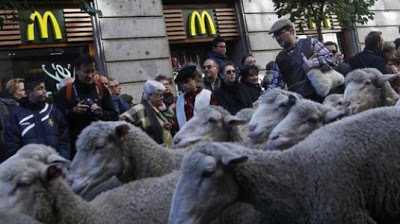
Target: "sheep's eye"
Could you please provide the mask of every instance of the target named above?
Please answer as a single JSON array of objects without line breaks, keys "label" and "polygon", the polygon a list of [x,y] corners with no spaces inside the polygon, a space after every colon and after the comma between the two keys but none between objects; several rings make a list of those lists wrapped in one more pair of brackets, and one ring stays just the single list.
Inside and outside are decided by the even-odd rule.
[{"label": "sheep's eye", "polygon": [[314,124],[318,122],[317,118],[310,118],[306,121],[309,122],[307,123]]},{"label": "sheep's eye", "polygon": [[216,123],[217,121],[217,119],[213,117],[210,117],[208,121],[211,123]]},{"label": "sheep's eye", "polygon": [[371,85],[371,81],[369,80],[368,79],[365,83],[365,85]]},{"label": "sheep's eye", "polygon": [[285,103],[280,103],[278,107],[281,108],[286,108],[288,105]]},{"label": "sheep's eye", "polygon": [[341,101],[336,104],[341,106],[342,104],[342,102]]},{"label": "sheep's eye", "polygon": [[211,177],[214,173],[214,171],[204,171],[203,174],[204,177]]},{"label": "sheep's eye", "polygon": [[16,188],[21,189],[23,189],[29,186],[31,184],[27,182],[19,182],[18,184],[17,182]]},{"label": "sheep's eye", "polygon": [[105,144],[96,144],[95,146],[95,150],[102,150],[100,149],[104,148]]}]

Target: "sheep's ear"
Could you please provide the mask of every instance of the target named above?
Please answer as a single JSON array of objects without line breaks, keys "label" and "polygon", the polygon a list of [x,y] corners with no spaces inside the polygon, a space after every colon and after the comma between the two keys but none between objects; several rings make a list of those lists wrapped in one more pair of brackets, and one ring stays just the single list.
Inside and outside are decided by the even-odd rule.
[{"label": "sheep's ear", "polygon": [[232,115],[228,115],[226,116],[225,116],[224,120],[225,124],[229,126],[234,125],[232,126],[236,125],[239,125],[246,124],[246,120],[244,120]]},{"label": "sheep's ear", "polygon": [[385,82],[394,80],[395,79],[399,77],[399,75],[397,74],[385,74],[383,75],[378,77],[378,81],[377,83],[379,87],[382,87],[383,86]]},{"label": "sheep's ear", "polygon": [[62,157],[58,154],[51,154],[47,159],[47,164],[55,164],[53,163],[61,164],[66,168],[68,169],[70,166],[71,165],[71,161],[66,159]]},{"label": "sheep's ear", "polygon": [[61,164],[50,164],[41,170],[40,175],[41,179],[43,182],[47,182],[61,176],[61,177],[65,178],[65,175],[64,170]]},{"label": "sheep's ear", "polygon": [[222,158],[222,164],[223,164],[227,166],[235,165],[240,164],[247,161],[248,159],[248,157],[246,156],[239,155],[231,153],[225,153]]},{"label": "sheep's ear", "polygon": [[128,125],[127,124],[123,124],[121,125],[120,125],[115,128],[115,132],[118,138],[119,136],[119,138],[123,137],[128,134],[128,133],[130,129]]}]

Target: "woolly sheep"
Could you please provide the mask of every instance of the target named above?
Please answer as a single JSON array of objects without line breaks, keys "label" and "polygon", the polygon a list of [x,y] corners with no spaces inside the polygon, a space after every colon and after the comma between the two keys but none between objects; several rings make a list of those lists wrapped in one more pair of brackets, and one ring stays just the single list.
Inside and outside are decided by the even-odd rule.
[{"label": "woolly sheep", "polygon": [[399,99],[396,104],[395,106],[400,106],[400,99]]},{"label": "woolly sheep", "polygon": [[[7,161],[6,166],[0,165],[0,209],[14,210],[12,212],[21,212],[26,215],[33,217],[44,223],[75,224],[89,224],[134,223],[138,224],[143,223],[166,223],[174,189],[180,173],[176,171],[162,177],[151,178],[135,181],[115,189],[111,190],[100,195],[90,202],[83,201],[80,197],[74,194],[64,179],[60,177],[63,172],[61,168],[53,164],[49,165],[38,160],[25,158],[18,158]],[[223,212],[223,215],[215,223],[241,223],[232,220],[232,217],[237,218],[238,215],[246,216],[245,212],[249,212],[256,217],[242,223],[254,223],[253,221],[258,220],[257,213],[248,205],[243,206],[239,204]],[[235,222],[220,222],[223,220],[229,220]]]},{"label": "woolly sheep", "polygon": [[238,125],[239,132],[242,140],[241,140],[242,142],[249,141],[250,139],[248,136],[248,124],[252,117],[255,111],[255,109],[251,108],[243,108],[234,115],[241,120],[245,121],[246,123]]},{"label": "woolly sheep", "polygon": [[332,107],[338,110],[344,110],[343,101],[343,94],[331,94],[326,97],[325,98],[322,104],[326,106]]},{"label": "woolly sheep", "polygon": [[239,131],[238,125],[246,124],[246,121],[230,114],[229,112],[220,106],[210,106],[201,110],[180,129],[178,133],[174,136],[173,141],[173,147],[178,148],[187,147],[201,141],[243,141]]},{"label": "woolly sheep", "polygon": [[6,211],[0,211],[0,223],[5,224],[42,224],[30,216],[25,215],[21,213],[10,212]]},{"label": "woolly sheep", "polygon": [[184,154],[189,149],[170,150],[158,144],[139,128],[124,121],[108,122],[102,121],[94,122],[83,130],[79,136],[76,144],[77,148],[77,152],[68,173],[68,178],[74,191],[80,195],[84,195],[92,188],[115,175],[123,182],[127,182],[148,177],[153,177],[165,175],[175,170],[179,169],[179,165]]},{"label": "woolly sheep", "polygon": [[273,128],[286,116],[295,99],[302,99],[302,97],[296,93],[278,89],[272,89],[268,90],[262,98],[259,107],[255,111],[251,119],[248,124],[248,136],[254,144],[261,143],[265,143],[268,139],[268,137]]},{"label": "woolly sheep", "polygon": [[211,219],[221,208],[238,201],[247,201],[266,216],[264,223],[292,223],[325,224],[348,223],[356,224],[375,223],[392,223],[400,218],[400,182],[398,161],[400,161],[400,107],[387,107],[369,110],[322,127],[316,131],[303,141],[286,151],[263,151],[251,150],[229,143],[206,143],[196,146],[184,159],[181,166],[181,176],[175,191],[170,214],[170,224],[189,222],[195,224]]},{"label": "woolly sheep", "polygon": [[267,144],[267,150],[281,150],[286,149],[296,144],[305,138],[315,130],[321,127],[325,124],[329,123],[343,117],[345,113],[334,108],[326,106],[316,102],[309,100],[302,99],[304,100],[297,100],[294,104],[290,109],[287,115],[272,131],[269,136]]},{"label": "woolly sheep", "polygon": [[390,85],[388,81],[390,81],[400,76],[396,74],[391,75],[389,74],[382,75],[380,71],[374,68],[366,68],[364,69],[357,69],[349,73],[346,77],[345,83],[346,87],[345,89],[343,101],[348,110],[350,114],[358,113],[371,108],[386,106],[393,106],[399,98],[399,96]]}]

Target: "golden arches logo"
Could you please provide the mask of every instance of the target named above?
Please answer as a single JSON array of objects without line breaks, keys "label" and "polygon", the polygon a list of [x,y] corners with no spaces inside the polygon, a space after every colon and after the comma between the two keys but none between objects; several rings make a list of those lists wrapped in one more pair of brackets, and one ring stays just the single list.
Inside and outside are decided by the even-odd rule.
[{"label": "golden arches logo", "polygon": [[195,11],[191,12],[189,19],[190,26],[189,27],[189,32],[190,36],[195,36],[197,35],[196,22],[197,20],[200,30],[199,34],[206,34],[206,23],[207,21],[208,29],[208,34],[211,35],[215,35],[216,33],[215,25],[214,24],[212,18],[208,12],[209,11],[203,10],[200,15],[199,11]]},{"label": "golden arches logo", "polygon": [[40,30],[41,38],[43,39],[48,38],[48,19],[50,18],[51,23],[54,31],[55,39],[62,39],[62,35],[60,27],[53,13],[49,11],[46,11],[43,16],[38,12],[36,11],[30,15],[30,19],[34,22],[30,24],[29,23],[27,30],[27,37],[28,41],[33,41],[35,38],[34,30],[35,20],[37,19]]}]

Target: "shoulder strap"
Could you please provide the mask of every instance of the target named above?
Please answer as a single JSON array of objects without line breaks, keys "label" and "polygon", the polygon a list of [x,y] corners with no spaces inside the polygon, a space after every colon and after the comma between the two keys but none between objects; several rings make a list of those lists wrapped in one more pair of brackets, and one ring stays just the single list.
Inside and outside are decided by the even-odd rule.
[{"label": "shoulder strap", "polygon": [[103,88],[101,87],[103,87],[101,83],[97,82],[99,83],[96,83],[96,86],[100,101],[101,99],[102,101],[103,93]]},{"label": "shoulder strap", "polygon": [[73,83],[68,83],[66,86],[66,99],[69,104],[71,101],[72,95],[72,91]]}]

